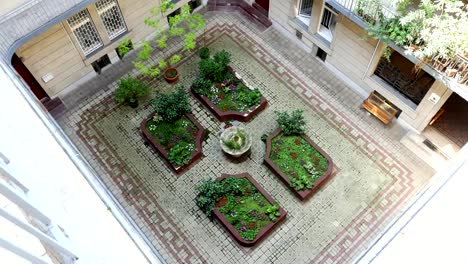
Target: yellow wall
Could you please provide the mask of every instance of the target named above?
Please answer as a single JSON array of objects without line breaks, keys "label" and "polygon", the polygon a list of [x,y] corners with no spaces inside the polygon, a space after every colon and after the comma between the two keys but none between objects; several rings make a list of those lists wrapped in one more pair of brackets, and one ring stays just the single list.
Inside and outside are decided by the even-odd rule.
[{"label": "yellow wall", "polygon": [[[49,96],[54,97],[68,87],[72,85],[85,76],[93,75],[94,73],[91,63],[103,55],[108,54],[110,58],[116,57],[115,48],[119,44],[119,40],[106,44],[104,48],[88,57],[84,56],[73,35],[68,28],[66,21],[63,21],[28,42],[17,50],[17,54],[42,86]],[[150,15],[149,10],[153,7],[160,3],[159,0],[118,0],[121,9],[124,16],[128,31],[123,38],[130,38],[134,44],[137,44],[149,36],[155,31],[144,24],[144,18]],[[54,76],[52,80],[46,83],[41,79],[45,74],[50,74]],[[181,5],[189,1],[182,1],[177,5]],[[107,33],[100,31],[101,36]],[[94,20],[95,25],[100,22]]]}]

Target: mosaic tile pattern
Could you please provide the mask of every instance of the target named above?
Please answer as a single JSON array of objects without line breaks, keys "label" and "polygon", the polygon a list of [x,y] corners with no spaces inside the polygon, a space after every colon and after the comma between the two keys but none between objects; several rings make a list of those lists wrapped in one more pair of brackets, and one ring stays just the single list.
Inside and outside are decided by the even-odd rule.
[{"label": "mosaic tile pattern", "polygon": [[[178,176],[171,172],[160,156],[144,144],[138,130],[140,122],[152,111],[147,100],[137,110],[114,104],[112,95],[116,82],[79,103],[59,120],[64,129],[112,192],[168,263],[347,263],[366,247],[405,204],[427,181],[433,173],[427,166],[403,148],[398,141],[399,127],[385,128],[355,106],[360,98],[330,73],[314,58],[294,46],[272,28],[264,32],[246,22],[240,23],[238,14],[209,12],[207,16],[208,28],[206,38],[212,52],[224,49],[233,54],[231,66],[247,80],[259,88],[269,102],[269,107],[246,125],[255,140],[250,155],[240,161],[232,160],[221,153],[217,133],[222,127],[196,99],[190,99],[194,114],[201,124],[212,132],[208,140],[203,146],[204,157],[190,171]],[[238,173],[248,171],[288,213],[288,218],[264,241],[254,248],[243,248],[234,241],[219,223],[210,221],[195,205],[195,186],[201,179],[218,177],[222,173]],[[282,182],[262,164],[266,146],[260,140],[261,134],[272,132],[276,127],[274,111],[297,109],[304,109],[308,124],[306,134],[330,155],[337,167],[332,179],[307,202],[300,202]],[[178,67],[181,79],[178,83],[187,87],[196,76],[198,56],[190,55]],[[155,89],[167,91],[175,88],[162,81],[153,80],[150,85]],[[340,92],[349,94],[343,102]]]}]

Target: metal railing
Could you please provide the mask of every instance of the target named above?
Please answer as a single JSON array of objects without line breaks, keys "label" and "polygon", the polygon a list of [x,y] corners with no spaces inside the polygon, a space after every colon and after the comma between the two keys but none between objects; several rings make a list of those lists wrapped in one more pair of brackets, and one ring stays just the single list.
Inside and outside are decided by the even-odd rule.
[{"label": "metal railing", "polygon": [[[367,24],[373,25],[386,18],[391,18],[397,15],[396,9],[390,6],[385,6],[385,0],[326,0],[327,3],[340,6],[342,10],[345,10],[344,15],[357,17]],[[468,85],[468,59],[462,55],[456,55],[455,57],[449,60],[436,57],[426,59],[423,64],[425,64],[432,68],[446,78],[452,81],[456,85],[464,86]]]}]

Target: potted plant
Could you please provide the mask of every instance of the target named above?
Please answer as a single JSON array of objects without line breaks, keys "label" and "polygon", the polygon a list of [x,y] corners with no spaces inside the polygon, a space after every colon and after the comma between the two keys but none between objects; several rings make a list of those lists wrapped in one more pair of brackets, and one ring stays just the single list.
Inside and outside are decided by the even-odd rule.
[{"label": "potted plant", "polygon": [[119,81],[118,86],[114,94],[115,99],[117,103],[124,104],[128,104],[130,107],[135,108],[138,106],[138,99],[147,95],[149,90],[147,86],[141,81],[137,79],[130,76],[125,77],[127,78],[121,78]]},{"label": "potted plant", "polygon": [[128,54],[132,49],[133,51],[133,44],[131,40],[127,38],[126,38],[117,46],[116,51],[118,55],[118,57],[122,60],[126,54]]},{"label": "potted plant", "polygon": [[195,32],[204,27],[205,22],[202,16],[197,13],[191,13],[190,6],[187,4],[181,7],[179,14],[169,17],[169,27],[166,31],[164,26],[161,22],[166,15],[175,8],[175,4],[170,0],[162,0],[161,5],[151,10],[151,17],[145,18],[145,24],[156,30],[156,35],[153,41],[143,41],[141,48],[134,65],[142,74],[157,78],[163,73],[163,76],[168,83],[175,83],[178,79],[179,75],[174,66],[181,60],[181,54],[173,54],[168,60],[164,59],[159,60],[158,65],[153,65],[148,62],[154,49],[152,44],[161,50],[168,47],[168,40],[172,38],[183,38],[183,47],[182,51],[190,51],[195,49],[197,38]]},{"label": "potted plant", "polygon": [[228,154],[236,158],[241,156],[249,150],[251,146],[252,142],[250,134],[246,132],[245,128],[238,126],[233,126],[228,128],[223,131],[220,137],[220,144],[223,151]]}]

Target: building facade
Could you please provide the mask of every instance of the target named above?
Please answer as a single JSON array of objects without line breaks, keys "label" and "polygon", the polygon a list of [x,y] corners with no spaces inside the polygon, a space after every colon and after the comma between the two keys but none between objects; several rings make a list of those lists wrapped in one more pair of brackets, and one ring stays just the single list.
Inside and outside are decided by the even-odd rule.
[{"label": "building facade", "polygon": [[394,45],[390,45],[393,51],[390,62],[382,58],[383,53],[387,46],[384,42],[368,36],[367,26],[363,19],[355,12],[362,1],[316,0],[287,0],[283,1],[271,1],[269,15],[276,25],[283,28],[296,37],[311,50],[311,56],[317,56],[355,83],[362,94],[369,94],[375,90],[402,111],[398,118],[408,124],[412,128],[420,132],[424,130],[455,90],[466,100],[466,93],[462,87],[466,87],[466,82],[461,84],[446,79],[430,67],[425,66],[419,71],[415,73],[414,67],[417,62],[415,58],[405,54],[404,50]]}]

